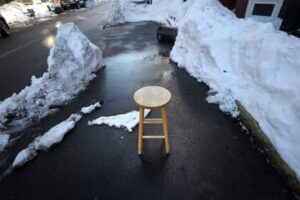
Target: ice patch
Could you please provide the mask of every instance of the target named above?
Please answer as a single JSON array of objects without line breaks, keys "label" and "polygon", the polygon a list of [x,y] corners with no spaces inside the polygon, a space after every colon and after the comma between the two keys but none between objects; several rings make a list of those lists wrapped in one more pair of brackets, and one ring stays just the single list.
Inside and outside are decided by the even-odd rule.
[{"label": "ice patch", "polygon": [[53,127],[44,134],[41,136],[35,139],[34,143],[33,143],[36,150],[46,150],[48,149],[55,144],[60,143],[66,134],[67,133],[75,127],[75,126],[82,117],[82,115],[78,114],[72,114],[68,119],[64,121]]},{"label": "ice patch", "polygon": [[6,147],[9,141],[9,135],[7,134],[0,134],[0,152]]},{"label": "ice patch", "polygon": [[26,163],[30,161],[35,158],[38,154],[33,145],[31,144],[25,149],[24,149],[20,152],[19,152],[14,161],[12,165],[12,166],[14,169],[22,166]]},{"label": "ice patch", "polygon": [[88,114],[94,111],[95,109],[100,108],[101,108],[101,106],[100,102],[98,102],[94,104],[86,107],[84,107],[81,109],[81,113],[86,114]]},{"label": "ice patch", "polygon": [[228,91],[223,95],[212,90],[210,90],[206,99],[208,101],[206,102],[218,104],[221,111],[231,114],[232,117],[238,117],[239,113],[238,108],[236,104],[235,100],[230,93],[230,91]]},{"label": "ice patch", "polygon": [[[105,117],[100,117],[94,120],[88,122],[88,125],[100,125],[105,124],[111,127],[113,126],[117,128],[123,128],[128,131],[131,132],[132,132],[133,128],[138,125],[139,121],[139,112],[137,111],[132,111],[125,114],[121,114],[113,116]],[[144,117],[147,117],[151,110],[147,109],[145,109],[144,113]]]},{"label": "ice patch", "polygon": [[57,110],[56,108],[67,103],[67,102],[73,98],[81,91],[85,89],[89,82],[96,77],[95,72],[101,68],[102,68],[102,53],[100,49],[89,41],[80,31],[74,23],[68,23],[61,26],[58,30],[54,45],[51,49],[48,59],[48,72],[44,73],[41,78],[32,77],[32,81],[31,85],[23,89],[19,94],[15,94],[0,103],[0,131],[12,132],[16,129],[20,129],[39,121],[40,119]]}]

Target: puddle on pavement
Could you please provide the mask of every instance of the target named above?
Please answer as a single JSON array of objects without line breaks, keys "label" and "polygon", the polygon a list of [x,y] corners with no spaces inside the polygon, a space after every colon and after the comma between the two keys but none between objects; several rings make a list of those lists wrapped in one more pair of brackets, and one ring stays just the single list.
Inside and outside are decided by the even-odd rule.
[{"label": "puddle on pavement", "polygon": [[162,56],[157,50],[150,50],[146,51],[140,52],[135,51],[131,51],[118,54],[104,59],[104,61],[109,67],[109,64],[120,63],[130,63],[135,62],[139,63],[141,62],[147,64],[169,64],[170,62],[169,57]]}]

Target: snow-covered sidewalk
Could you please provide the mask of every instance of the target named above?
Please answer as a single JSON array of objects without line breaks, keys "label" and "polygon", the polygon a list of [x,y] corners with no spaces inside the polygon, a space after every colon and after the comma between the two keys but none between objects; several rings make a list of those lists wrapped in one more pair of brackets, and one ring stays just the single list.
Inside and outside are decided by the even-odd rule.
[{"label": "snow-covered sidewalk", "polygon": [[211,89],[207,100],[212,103],[218,103],[222,111],[230,113],[233,117],[237,117],[239,113],[235,101],[238,100],[246,108],[259,124],[282,158],[298,176],[300,181],[300,137],[299,133],[300,127],[300,106],[299,102],[300,96],[300,81],[299,77],[300,73],[300,41],[296,38],[278,30],[270,23],[262,23],[249,19],[238,19],[232,12],[225,8],[216,0],[189,0],[185,2],[181,0],[168,1],[166,0],[156,1],[151,5],[137,5],[128,0],[117,0],[110,14],[109,24],[114,24],[126,22],[149,21],[155,21],[179,28],[179,32],[176,41],[171,53],[171,59],[181,67],[186,69],[188,73],[199,81],[206,83]]}]

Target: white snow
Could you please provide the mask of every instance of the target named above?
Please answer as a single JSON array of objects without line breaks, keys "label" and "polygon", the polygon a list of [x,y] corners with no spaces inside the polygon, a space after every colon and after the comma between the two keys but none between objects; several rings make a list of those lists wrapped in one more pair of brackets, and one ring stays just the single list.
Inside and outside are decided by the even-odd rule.
[{"label": "white snow", "polygon": [[[123,114],[119,114],[114,116],[104,117],[100,117],[94,120],[88,122],[88,125],[100,125],[105,124],[111,127],[113,126],[117,128],[123,128],[128,131],[131,132],[132,132],[133,128],[138,125],[139,121],[139,112],[137,111],[133,111]],[[147,109],[145,109],[144,113],[144,117],[147,117],[151,110]]]},{"label": "white snow", "polygon": [[36,150],[46,150],[48,149],[55,144],[60,143],[66,134],[67,133],[74,128],[77,123],[82,117],[82,115],[80,114],[72,114],[68,119],[60,123],[53,127],[40,137],[36,138],[33,144]]},{"label": "white snow", "polygon": [[93,8],[98,6],[105,2],[110,1],[108,0],[87,0],[85,5],[86,5],[87,8]]},{"label": "white snow", "polygon": [[9,139],[9,135],[7,134],[0,134],[0,152],[7,146]]},{"label": "white snow", "polygon": [[207,101],[220,104],[220,109],[231,113],[234,118],[238,115],[237,107],[234,101],[238,99],[257,121],[283,159],[296,173],[300,181],[300,106],[299,102],[300,98],[300,67],[300,40],[283,32],[276,30],[272,24],[257,22],[251,19],[239,19],[230,11],[222,6],[218,0],[188,0],[185,4],[180,0],[169,1],[165,0],[158,1],[152,5],[136,5],[127,0],[117,0],[109,16],[109,24],[150,20],[160,22],[178,27],[179,31],[176,41],[171,53],[171,59],[178,63],[179,67],[186,69],[188,73],[199,81],[205,82],[211,89]]},{"label": "white snow", "polygon": [[24,149],[20,152],[19,152],[14,161],[12,165],[12,166],[14,169],[22,166],[36,157],[38,154],[33,145],[31,144],[26,148]]},{"label": "white snow", "polygon": [[34,122],[38,122],[40,119],[57,110],[54,107],[63,105],[76,96],[80,91],[84,90],[89,82],[96,77],[95,72],[102,67],[102,54],[101,50],[87,39],[73,23],[68,23],[61,26],[58,30],[54,45],[51,49],[48,59],[48,71],[40,78],[32,77],[32,82],[30,86],[24,88],[19,94],[15,94],[0,103],[0,131],[5,131],[7,132],[26,127]]},{"label": "white snow", "polygon": [[[34,141],[27,146],[28,147],[19,152],[14,161],[12,165],[13,168],[17,168],[22,166],[34,158],[38,155],[38,151],[45,151],[47,150],[55,144],[60,143],[63,139],[66,134],[75,128],[76,124],[81,120],[82,116],[82,114],[72,114],[69,118],[62,122],[56,125],[47,131],[47,132],[40,136],[34,139]],[[100,103],[98,102],[87,107],[83,107],[80,112],[80,113],[87,114],[91,113],[93,111],[97,108],[101,107]],[[85,109],[89,111],[90,112],[82,112],[82,110],[86,110]]]},{"label": "white snow", "polygon": [[95,109],[100,108],[101,108],[101,106],[100,102],[98,102],[96,103],[86,107],[84,107],[81,109],[81,113],[86,114],[88,114],[94,111]]},{"label": "white snow", "polygon": [[31,5],[27,5],[17,2],[13,1],[11,2],[0,6],[0,12],[4,17],[9,25],[13,25],[15,24],[22,25],[20,24],[26,25],[26,23],[30,21],[34,18],[27,16],[26,13],[28,12],[27,9],[32,9],[35,11],[35,15],[35,19],[52,17],[57,15],[52,12],[48,10],[47,5],[51,5],[48,3],[35,3]]}]

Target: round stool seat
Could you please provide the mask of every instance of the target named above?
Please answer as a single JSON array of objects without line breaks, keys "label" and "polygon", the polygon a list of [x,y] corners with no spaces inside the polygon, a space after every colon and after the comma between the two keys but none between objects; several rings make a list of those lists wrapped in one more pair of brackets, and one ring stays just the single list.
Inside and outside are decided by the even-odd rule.
[{"label": "round stool seat", "polygon": [[162,87],[156,86],[149,86],[138,89],[134,94],[134,99],[136,103],[140,106],[151,109],[154,108],[159,108],[164,106],[169,103],[169,102],[171,98],[171,93],[166,89]]}]

